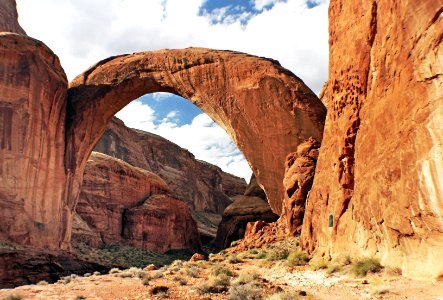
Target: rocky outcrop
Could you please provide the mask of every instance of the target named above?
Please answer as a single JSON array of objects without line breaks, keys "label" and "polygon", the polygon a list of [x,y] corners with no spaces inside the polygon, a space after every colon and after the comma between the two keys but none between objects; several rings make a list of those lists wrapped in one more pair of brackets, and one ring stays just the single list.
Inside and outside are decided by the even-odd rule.
[{"label": "rocky outcrop", "polygon": [[242,194],[246,186],[244,179],[224,172],[218,167],[195,159],[193,154],[166,139],[154,134],[128,128],[118,118],[113,118],[105,132],[95,147],[95,151],[101,152],[125,161],[132,165],[152,172],[159,175],[166,182],[174,196],[187,202],[192,210],[211,213],[222,214],[225,208],[232,202],[228,196]]},{"label": "rocky outcrop", "polygon": [[0,248],[0,288],[11,288],[22,285],[29,284],[35,284],[40,281],[44,280],[50,283],[55,282],[63,276],[68,276],[72,274],[77,274],[82,275],[86,273],[91,273],[96,271],[106,273],[109,271],[110,267],[91,262],[86,261],[69,252],[40,250],[29,247],[7,247],[3,244]]},{"label": "rocky outcrop", "polygon": [[[47,248],[69,248],[71,219],[74,205],[66,201],[68,195],[67,184],[69,180],[64,166],[65,144],[65,126],[67,87],[67,79],[56,55],[42,43],[26,36],[9,33],[0,33],[0,239]],[[3,6],[11,1],[1,1]],[[1,13],[8,13],[0,9]]]},{"label": "rocky outcrop", "polygon": [[442,35],[443,29],[442,2],[432,0],[402,2],[365,0],[360,2],[337,0],[331,0],[329,11],[330,74],[327,94],[328,112],[324,134],[313,186],[308,198],[301,239],[304,248],[317,255],[335,256],[348,254],[352,256],[375,255],[381,258],[383,264],[402,268],[404,276],[434,278],[443,275],[443,162],[442,158],[443,106],[443,69],[442,64],[443,50]]},{"label": "rocky outcrop", "polygon": [[246,190],[245,195],[242,195],[233,197],[234,202],[225,209],[220,223],[218,228],[215,243],[218,248],[225,248],[230,246],[231,242],[244,238],[247,223],[257,221],[272,222],[278,220],[278,215],[274,214],[265,198],[260,198],[259,196],[264,194],[258,184],[254,175],[252,175],[250,182]]},{"label": "rocky outcrop", "polygon": [[69,100],[70,112],[68,124],[66,166],[71,170],[75,178],[72,189],[72,198],[76,197],[76,192],[81,188],[76,185],[81,177],[88,155],[107,127],[113,115],[131,101],[147,93],[158,92],[170,92],[191,100],[227,131],[237,146],[244,154],[265,191],[274,212],[281,213],[283,195],[282,182],[284,173],[283,166],[286,155],[302,141],[311,136],[321,139],[326,111],[325,107],[310,89],[292,73],[273,60],[230,51],[224,51],[196,48],[179,50],[163,50],[111,57],[100,62],[72,81],[69,90]]},{"label": "rocky outcrop", "polygon": [[141,205],[127,210],[124,215],[123,236],[132,246],[147,250],[159,252],[165,252],[169,250],[180,249],[190,249],[196,251],[200,251],[200,242],[198,234],[196,222],[193,220],[187,204],[168,195],[154,195],[149,198]]},{"label": "rocky outcrop", "polygon": [[306,200],[313,183],[315,172],[315,168],[319,153],[320,144],[315,138],[309,138],[297,147],[297,151],[292,153],[287,156],[285,164],[285,176],[283,181],[283,185],[285,190],[284,201],[284,216],[287,222],[288,233],[293,237],[296,233],[300,233],[303,222]]},{"label": "rocky outcrop", "polygon": [[83,186],[76,209],[78,216],[74,217],[73,239],[78,242],[83,242],[95,247],[122,242],[147,250],[164,252],[173,249],[199,249],[199,237],[195,223],[185,203],[170,196],[164,195],[157,195],[169,192],[165,182],[158,176],[150,172],[130,165],[120,160],[101,153],[93,152],[89,160],[85,170]]},{"label": "rocky outcrop", "polygon": [[26,35],[25,31],[21,27],[18,22],[18,16],[16,8],[16,0],[0,0],[0,32],[10,32],[19,34]]}]

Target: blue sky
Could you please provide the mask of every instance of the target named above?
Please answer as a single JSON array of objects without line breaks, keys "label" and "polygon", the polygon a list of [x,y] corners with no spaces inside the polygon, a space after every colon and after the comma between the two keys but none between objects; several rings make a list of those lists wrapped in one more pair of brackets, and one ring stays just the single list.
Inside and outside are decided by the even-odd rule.
[{"label": "blue sky", "polygon": [[[233,50],[276,59],[300,78],[318,94],[327,77],[328,65],[327,0],[110,0],[17,0],[19,21],[29,35],[46,43],[59,57],[70,80],[101,59],[114,55],[167,48],[202,47]],[[249,179],[251,172],[247,162],[222,129],[213,122],[209,117],[187,100],[174,95],[161,93],[144,96],[134,101],[117,114],[127,126],[159,134],[189,150],[198,158],[216,164],[224,170]]]}]

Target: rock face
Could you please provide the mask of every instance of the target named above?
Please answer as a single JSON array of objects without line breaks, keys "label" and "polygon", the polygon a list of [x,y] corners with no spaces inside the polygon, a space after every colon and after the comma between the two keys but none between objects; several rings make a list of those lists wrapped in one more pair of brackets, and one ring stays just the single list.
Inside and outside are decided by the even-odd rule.
[{"label": "rock face", "polygon": [[234,202],[226,208],[223,214],[222,220],[219,225],[216,238],[215,243],[218,248],[224,248],[229,247],[232,241],[238,240],[244,237],[246,227],[249,222],[259,221],[270,222],[276,221],[278,219],[278,215],[274,214],[265,198],[256,197],[265,193],[260,189],[254,176],[252,176],[250,183],[247,188],[245,195],[242,195],[233,197]]},{"label": "rock face", "polygon": [[9,32],[21,34],[26,35],[25,31],[22,29],[17,20],[18,16],[16,8],[16,0],[0,0],[0,32]]},{"label": "rock face", "polygon": [[5,249],[3,245],[0,249],[0,288],[11,288],[22,285],[29,284],[35,284],[40,281],[44,280],[51,283],[55,282],[62,277],[74,274],[82,275],[89,272],[90,273],[97,271],[104,273],[108,272],[110,267],[86,261],[70,253],[58,251],[53,251],[39,250],[29,247],[17,249]]},{"label": "rock face", "polygon": [[171,92],[190,100],[204,111],[225,129],[249,162],[262,185],[274,211],[280,214],[282,205],[283,195],[282,183],[284,171],[283,166],[286,155],[302,141],[311,136],[321,139],[326,111],[325,107],[310,89],[292,73],[280,66],[278,62],[241,53],[197,48],[191,48],[182,50],[164,50],[111,57],[100,62],[72,81],[69,90],[69,116],[67,138],[66,165],[73,173],[72,200],[79,191],[82,173],[88,155],[107,127],[113,115],[131,101],[147,93],[158,92]]},{"label": "rock face", "polygon": [[404,276],[434,278],[443,275],[443,161],[442,157],[443,129],[443,50],[442,35],[443,29],[442,2],[432,0],[401,2],[385,0],[376,1],[368,0],[356,2],[352,1],[331,0],[329,11],[330,74],[327,94],[328,114],[313,187],[308,198],[302,233],[302,244],[305,249],[318,255],[324,254],[333,256],[347,254],[352,256],[375,255],[382,259],[382,263],[402,268]]},{"label": "rock face", "polygon": [[[68,178],[64,166],[65,144],[65,124],[67,93],[67,79],[57,57],[42,43],[26,36],[8,33],[0,33],[0,185],[0,240],[8,240],[14,242],[49,248],[65,248],[69,247],[71,216],[74,206],[66,201],[68,191],[67,186]],[[11,1],[1,1],[2,6]],[[2,15],[8,13],[0,9]]]},{"label": "rock face", "polygon": [[147,250],[164,252],[171,249],[200,249],[199,238],[196,225],[185,203],[166,195],[156,195],[169,191],[166,183],[158,176],[150,172],[130,165],[122,161],[100,153],[93,152],[86,166],[83,186],[76,209],[78,217],[74,218],[73,239],[96,247],[106,244],[114,244],[124,240],[130,244]]},{"label": "rock face", "polygon": [[283,185],[285,190],[284,201],[284,216],[287,222],[288,231],[291,236],[301,232],[305,209],[305,205],[308,193],[311,189],[314,178],[317,159],[318,159],[320,144],[315,138],[309,138],[297,147],[297,151],[292,153],[287,156],[285,164],[285,176],[283,181]]},{"label": "rock face", "polygon": [[129,209],[125,213],[123,231],[123,236],[132,246],[147,250],[159,252],[165,252],[172,249],[190,249],[196,251],[200,251],[200,242],[198,234],[196,222],[193,220],[187,204],[168,195],[153,195],[145,201],[142,205]]},{"label": "rock face", "polygon": [[118,118],[113,118],[105,132],[95,147],[95,150],[120,159],[132,165],[155,173],[165,180],[174,196],[187,202],[192,210],[214,213],[221,215],[226,207],[232,202],[229,197],[243,193],[246,186],[245,180],[224,172],[216,166],[196,160],[190,152],[167,140],[157,135],[128,128]]}]

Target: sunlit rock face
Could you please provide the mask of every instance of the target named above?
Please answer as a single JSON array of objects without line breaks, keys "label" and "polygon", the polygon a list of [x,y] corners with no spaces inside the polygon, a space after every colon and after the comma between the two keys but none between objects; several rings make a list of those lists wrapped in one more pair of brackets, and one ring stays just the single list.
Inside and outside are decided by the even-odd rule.
[{"label": "sunlit rock face", "polygon": [[16,4],[15,0],[0,0],[0,32],[10,32],[19,34],[26,35],[25,31],[22,29],[17,20],[18,16],[16,8]]},{"label": "sunlit rock face", "polygon": [[330,71],[326,94],[328,106],[328,113],[313,187],[309,194],[302,232],[302,246],[311,252],[335,256],[349,254],[353,257],[378,255],[384,264],[401,267],[404,275],[432,279],[443,274],[443,160],[442,156],[443,128],[443,45],[442,41],[443,23],[441,2],[432,0],[401,2],[384,0],[378,1],[350,1],[334,0],[330,2],[329,15]]}]

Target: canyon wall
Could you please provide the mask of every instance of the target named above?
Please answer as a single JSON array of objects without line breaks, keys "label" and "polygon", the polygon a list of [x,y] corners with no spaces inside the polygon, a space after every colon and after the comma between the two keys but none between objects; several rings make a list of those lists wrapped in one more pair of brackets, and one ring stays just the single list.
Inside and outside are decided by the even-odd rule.
[{"label": "canyon wall", "polygon": [[113,118],[105,132],[96,145],[94,150],[120,159],[132,165],[152,172],[158,175],[166,182],[174,196],[187,202],[191,210],[214,213],[221,215],[226,207],[232,202],[229,197],[243,193],[246,187],[246,183],[244,179],[224,172],[218,167],[195,159],[193,154],[164,138],[157,135],[126,127],[123,122],[116,118]]},{"label": "canyon wall", "polygon": [[441,2],[432,0],[402,2],[385,0],[375,1],[370,0],[358,1],[331,0],[329,14],[330,73],[326,92],[328,111],[313,187],[308,197],[301,239],[303,248],[317,255],[335,256],[348,254],[354,257],[375,255],[381,258],[383,264],[401,267],[404,275],[429,279],[443,275],[443,161],[442,157],[443,129],[443,7]]}]

